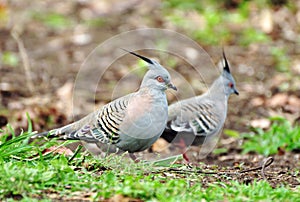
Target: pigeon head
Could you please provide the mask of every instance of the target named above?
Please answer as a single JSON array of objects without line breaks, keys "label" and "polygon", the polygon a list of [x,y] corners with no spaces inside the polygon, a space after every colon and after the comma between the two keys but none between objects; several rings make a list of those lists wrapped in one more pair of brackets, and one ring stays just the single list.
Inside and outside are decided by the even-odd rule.
[{"label": "pigeon head", "polygon": [[161,65],[156,61],[145,57],[136,53],[130,51],[126,51],[133,55],[140,58],[141,59],[148,63],[148,70],[145,75],[142,82],[141,87],[149,87],[154,88],[165,91],[166,89],[171,88],[175,90],[177,90],[176,86],[174,86],[171,82],[171,77],[168,71]]},{"label": "pigeon head", "polygon": [[239,93],[237,89],[236,88],[236,84],[234,79],[230,72],[229,65],[224,52],[223,50],[223,56],[224,64],[222,76],[223,80],[223,84],[225,88],[225,94],[229,96],[230,95],[234,93],[235,94],[239,95]]}]

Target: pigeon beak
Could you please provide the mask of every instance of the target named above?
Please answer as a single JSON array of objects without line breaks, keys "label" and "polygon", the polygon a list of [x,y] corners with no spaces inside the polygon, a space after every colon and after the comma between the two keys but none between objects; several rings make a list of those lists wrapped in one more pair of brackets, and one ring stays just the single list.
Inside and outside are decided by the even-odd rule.
[{"label": "pigeon beak", "polygon": [[176,91],[177,91],[177,87],[171,83],[167,84],[168,89],[169,88],[171,88]]},{"label": "pigeon beak", "polygon": [[239,92],[235,89],[234,88],[234,93],[237,95],[239,95]]}]

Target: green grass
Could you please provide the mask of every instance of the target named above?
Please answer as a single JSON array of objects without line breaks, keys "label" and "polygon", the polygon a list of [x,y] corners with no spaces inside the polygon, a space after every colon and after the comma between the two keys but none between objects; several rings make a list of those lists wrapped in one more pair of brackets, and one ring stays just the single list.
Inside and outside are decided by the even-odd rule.
[{"label": "green grass", "polygon": [[14,52],[6,51],[4,52],[2,53],[4,54],[0,54],[0,60],[1,58],[0,64],[3,63],[1,64],[7,65],[13,67],[17,67],[19,64],[19,57]]},{"label": "green grass", "polygon": [[270,118],[272,124],[270,128],[266,131],[259,128],[255,128],[253,133],[246,133],[241,135],[245,139],[242,146],[243,153],[252,152],[256,152],[262,154],[266,156],[277,153],[279,148],[287,151],[291,151],[296,149],[300,149],[300,126],[295,126],[293,127],[289,121],[283,118],[279,117]]},{"label": "green grass", "polygon": [[[270,9],[270,4],[266,1],[240,1],[236,8],[228,9],[225,6],[227,1],[190,1],[192,0],[185,1],[171,0],[163,3],[163,10],[166,20],[174,25],[174,26],[183,30],[194,39],[205,45],[217,45],[236,42],[242,46],[248,46],[251,44],[263,44],[271,41],[269,35],[265,33],[258,28],[254,28],[249,20],[251,11],[255,7],[261,9],[269,7]],[[237,29],[232,29],[232,27],[240,27]],[[193,13],[193,18],[188,14]]]},{"label": "green grass", "polygon": [[[33,134],[30,122],[28,131],[24,132],[19,136],[15,135],[13,130],[9,125],[2,133],[0,147],[0,199],[5,200],[12,200],[17,197],[21,198],[25,201],[50,201],[49,194],[54,195],[56,199],[71,199],[74,197],[81,197],[87,194],[90,200],[101,200],[113,197],[118,194],[128,197],[148,201],[200,201],[204,199],[208,201],[242,201],[249,200],[253,201],[258,200],[270,201],[274,199],[278,201],[297,201],[300,197],[300,189],[292,190],[288,187],[280,186],[274,189],[265,181],[255,181],[248,185],[234,181],[228,181],[225,183],[217,180],[213,183],[202,184],[204,175],[194,173],[184,174],[177,174],[160,170],[167,168],[157,167],[151,164],[139,163],[133,163],[130,159],[126,159],[122,156],[110,156],[104,159],[97,158],[83,153],[78,153],[73,160],[70,161],[71,157],[52,153],[43,156],[43,150],[51,146],[62,144],[52,140],[39,145],[34,142],[29,143],[29,139]],[[185,166],[176,164],[180,168]],[[9,134],[13,137],[8,138]]]},{"label": "green grass", "polygon": [[31,14],[33,19],[34,19],[42,23],[46,26],[55,30],[63,30],[69,27],[74,23],[71,19],[70,17],[57,13],[48,13],[32,12]]},{"label": "green grass", "polygon": [[272,47],[271,50],[271,54],[273,57],[274,62],[276,70],[282,72],[289,72],[290,70],[289,66],[290,67],[291,66],[290,62],[291,60],[288,55],[287,50],[286,50],[283,48],[276,47]]}]

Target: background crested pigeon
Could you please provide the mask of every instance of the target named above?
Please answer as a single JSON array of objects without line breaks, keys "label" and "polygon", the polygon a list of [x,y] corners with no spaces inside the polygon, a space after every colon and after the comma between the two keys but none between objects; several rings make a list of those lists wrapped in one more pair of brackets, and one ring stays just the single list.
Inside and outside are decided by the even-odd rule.
[{"label": "background crested pigeon", "polygon": [[[178,143],[182,149],[190,145],[196,146],[204,143],[205,139],[213,137],[219,133],[223,126],[227,115],[227,105],[229,96],[234,93],[238,95],[239,94],[237,90],[235,81],[230,72],[229,66],[224,51],[223,52],[224,66],[222,74],[216,79],[206,93],[195,97],[180,101],[169,106],[168,120],[166,128],[161,137],[170,142]],[[185,160],[189,161],[189,160],[184,151],[183,156]]]},{"label": "background crested pigeon", "polygon": [[168,105],[165,92],[166,88],[170,88],[177,90],[175,86],[170,82],[171,77],[168,71],[156,61],[137,54],[133,52],[129,52],[129,53],[138,57],[147,62],[149,70],[146,73],[138,91],[117,99],[105,105],[98,110],[90,114],[78,121],[60,128],[54,129],[48,132],[44,132],[36,135],[33,137],[50,137],[48,138],[58,137],[64,140],[81,140],[88,143],[102,143],[112,145],[116,148],[122,151],[128,151],[131,157],[135,160],[134,152],[142,151],[150,147],[160,136],[165,128],[168,116]]}]

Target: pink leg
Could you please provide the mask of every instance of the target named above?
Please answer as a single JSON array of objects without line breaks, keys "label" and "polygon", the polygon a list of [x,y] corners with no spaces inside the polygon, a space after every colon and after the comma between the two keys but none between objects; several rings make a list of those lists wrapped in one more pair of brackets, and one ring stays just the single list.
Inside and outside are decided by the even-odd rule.
[{"label": "pink leg", "polygon": [[185,150],[186,149],[186,145],[184,139],[182,138],[180,138],[179,142],[176,144],[179,148],[182,154],[185,161],[187,161],[187,163],[191,163],[190,162]]},{"label": "pink leg", "polygon": [[189,159],[185,151],[182,155],[183,155],[183,158],[188,162],[186,163],[190,163]]},{"label": "pink leg", "polygon": [[137,157],[133,154],[135,153],[129,153],[130,158],[136,163],[140,162],[139,158],[138,160]]}]

